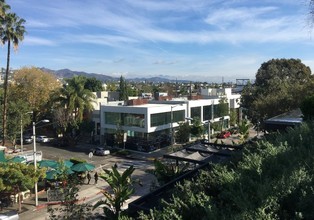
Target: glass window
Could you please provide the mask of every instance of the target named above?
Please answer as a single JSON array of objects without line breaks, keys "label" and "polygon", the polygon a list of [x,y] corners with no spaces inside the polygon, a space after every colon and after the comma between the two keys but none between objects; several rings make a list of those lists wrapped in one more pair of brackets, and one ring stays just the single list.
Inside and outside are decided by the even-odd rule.
[{"label": "glass window", "polygon": [[123,124],[123,125],[128,126],[142,127],[143,129],[145,126],[145,121],[144,114],[134,114],[126,113],[122,113],[122,118],[124,119]]},{"label": "glass window", "polygon": [[192,107],[191,110],[191,118],[193,118],[197,117],[201,119],[201,107]]},{"label": "glass window", "polygon": [[184,121],[185,119],[185,111],[183,110],[179,110],[181,111],[173,111],[173,122],[177,122]]},{"label": "glass window", "polygon": [[152,114],[151,117],[151,127],[152,127],[168,124],[171,122],[171,113],[169,112],[164,112],[166,113],[162,113]]},{"label": "glass window", "polygon": [[211,120],[212,116],[211,117],[212,110],[212,106],[210,105],[206,106],[204,106],[203,109],[203,120]]},{"label": "glass window", "polygon": [[116,125],[120,122],[121,124],[121,117],[120,113],[112,112],[107,112],[103,113],[105,114],[105,123],[107,124]]},{"label": "glass window", "polygon": [[105,122],[106,124],[117,125],[119,122],[123,127],[123,125],[128,126],[142,127],[143,129],[145,126],[145,118],[144,114],[137,114],[123,113],[109,112],[105,112]]},{"label": "glass window", "polygon": [[[165,112],[163,113],[152,114],[151,117],[151,127],[162,126],[160,125],[170,124],[171,122],[171,112]],[[183,110],[179,110],[181,111],[174,111],[172,112],[173,116],[173,122],[185,121],[185,111]]]}]

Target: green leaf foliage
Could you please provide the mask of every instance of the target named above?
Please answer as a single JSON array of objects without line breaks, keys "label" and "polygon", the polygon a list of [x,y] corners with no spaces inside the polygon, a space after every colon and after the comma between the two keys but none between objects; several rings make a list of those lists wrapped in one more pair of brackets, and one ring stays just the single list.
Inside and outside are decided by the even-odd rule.
[{"label": "green leaf foliage", "polygon": [[267,140],[260,141],[256,143],[251,143],[244,148],[243,157],[240,161],[224,164],[219,164],[213,165],[211,169],[201,171],[199,175],[191,180],[186,180],[182,185],[178,185],[174,191],[171,201],[163,202],[161,210],[153,210],[147,214],[140,214],[140,219],[258,219],[314,219],[314,213],[313,207],[314,203],[314,136],[312,135],[314,131],[314,123],[310,122],[297,128],[288,130],[287,133],[269,136]]},{"label": "green leaf foliage", "polygon": [[258,70],[256,76],[255,84],[248,84],[242,93],[241,106],[249,110],[249,114],[255,124],[256,121],[262,121],[266,118],[269,118],[289,111],[299,107],[306,96],[313,93],[314,78],[309,67],[305,66],[299,59],[273,59],[262,64]]},{"label": "green leaf foliage", "polygon": [[190,126],[188,122],[184,122],[182,123],[183,122],[179,123],[179,126],[177,132],[175,134],[176,138],[176,142],[181,143],[185,143],[189,141],[190,132],[191,130]]},{"label": "green leaf foliage", "polygon": [[122,173],[123,174],[119,173],[118,168],[115,164],[111,170],[105,170],[104,169],[105,173],[99,176],[106,181],[109,185],[113,193],[105,191],[102,192],[106,199],[98,201],[94,206],[94,209],[100,206],[104,205],[103,208],[105,216],[109,219],[118,219],[122,212],[121,208],[122,208],[124,202],[134,193],[134,189],[132,186],[135,181],[130,178],[135,169],[132,165]]}]

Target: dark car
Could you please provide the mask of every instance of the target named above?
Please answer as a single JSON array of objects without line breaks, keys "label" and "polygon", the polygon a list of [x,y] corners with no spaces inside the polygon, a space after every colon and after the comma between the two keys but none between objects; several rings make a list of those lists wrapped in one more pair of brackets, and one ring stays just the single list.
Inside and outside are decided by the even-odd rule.
[{"label": "dark car", "polygon": [[[23,139],[23,144],[29,144],[33,143],[33,141],[32,136],[24,136]],[[17,139],[16,142],[17,144],[21,144],[21,140],[19,139]]]},{"label": "dark car", "polygon": [[230,137],[231,135],[230,131],[223,131],[217,135],[217,139],[218,138],[224,139]]},{"label": "dark car", "polygon": [[100,147],[97,147],[93,149],[92,152],[94,155],[103,156],[105,155],[109,155],[110,154],[110,150]]}]

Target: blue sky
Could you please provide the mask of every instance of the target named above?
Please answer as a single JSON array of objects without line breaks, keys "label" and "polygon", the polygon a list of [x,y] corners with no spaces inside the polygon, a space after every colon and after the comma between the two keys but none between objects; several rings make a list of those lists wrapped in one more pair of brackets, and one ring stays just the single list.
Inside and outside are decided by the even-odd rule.
[{"label": "blue sky", "polygon": [[[299,58],[314,71],[314,40],[312,30],[309,25],[308,6],[308,0],[228,0],[224,1],[214,0],[7,0],[13,12],[26,20],[27,33],[17,52],[11,55],[11,64],[13,68],[20,68],[24,66],[44,67],[56,70],[66,68],[73,70],[117,76],[123,75],[127,78],[161,76],[172,78],[212,82],[231,81],[235,82],[235,78],[247,78],[254,79],[257,71],[261,64],[273,58]],[[1,52],[0,66],[5,66],[6,49],[5,45]]]}]

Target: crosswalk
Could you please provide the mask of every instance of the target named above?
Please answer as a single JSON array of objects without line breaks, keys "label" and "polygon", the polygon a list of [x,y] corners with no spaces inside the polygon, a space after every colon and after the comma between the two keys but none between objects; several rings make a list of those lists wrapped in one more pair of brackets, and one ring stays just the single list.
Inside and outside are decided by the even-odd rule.
[{"label": "crosswalk", "polygon": [[[117,166],[119,170],[124,170],[128,168],[133,165],[134,168],[139,170],[143,170],[150,169],[152,165],[146,161],[144,161],[126,160],[124,161],[114,163],[117,165]],[[105,164],[100,167],[103,169],[109,169],[111,168],[113,164]]]}]

